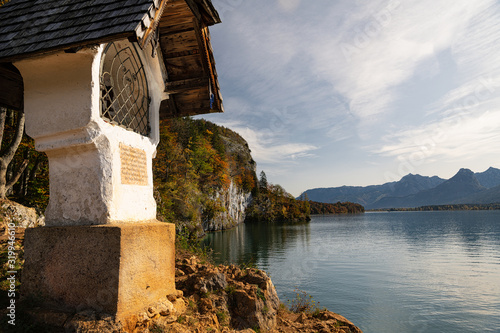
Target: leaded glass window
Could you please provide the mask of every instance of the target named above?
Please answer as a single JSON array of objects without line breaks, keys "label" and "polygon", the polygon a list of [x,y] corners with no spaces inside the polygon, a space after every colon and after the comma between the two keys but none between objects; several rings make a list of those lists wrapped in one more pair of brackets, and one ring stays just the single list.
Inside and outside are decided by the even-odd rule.
[{"label": "leaded glass window", "polygon": [[100,88],[101,94],[101,116],[106,121],[123,127],[145,136],[149,135],[150,131],[149,118],[149,108],[150,100],[146,75],[143,64],[137,50],[135,44],[125,41],[108,43],[104,51],[101,66]]}]

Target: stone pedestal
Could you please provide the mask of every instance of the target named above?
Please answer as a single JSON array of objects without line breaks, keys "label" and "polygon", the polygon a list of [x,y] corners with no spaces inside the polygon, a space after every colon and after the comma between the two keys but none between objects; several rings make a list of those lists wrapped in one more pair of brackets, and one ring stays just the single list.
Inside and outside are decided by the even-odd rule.
[{"label": "stone pedestal", "polygon": [[173,224],[150,222],[144,223],[97,226],[48,227],[27,229],[25,241],[27,245],[25,251],[26,258],[22,280],[22,294],[24,299],[29,298],[38,306],[58,310],[76,312],[90,309],[113,315],[120,321],[143,310],[149,305],[175,292],[174,272],[175,268],[175,228]]}]

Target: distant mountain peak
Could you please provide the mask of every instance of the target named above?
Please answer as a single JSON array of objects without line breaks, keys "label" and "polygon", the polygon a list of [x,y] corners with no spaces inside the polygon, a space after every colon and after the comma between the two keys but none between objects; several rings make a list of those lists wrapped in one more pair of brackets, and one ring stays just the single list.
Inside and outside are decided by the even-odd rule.
[{"label": "distant mountain peak", "polygon": [[420,175],[410,173],[408,174],[403,177],[402,178],[402,179],[413,178],[418,176]]},{"label": "distant mountain peak", "polygon": [[452,180],[456,178],[469,177],[469,178],[474,177],[474,172],[469,169],[465,168],[461,168],[450,180]]},{"label": "distant mountain peak", "polygon": [[478,180],[481,184],[482,185],[487,188],[492,188],[500,185],[500,169],[492,167],[490,167],[485,171],[480,173],[476,173],[475,175]]},{"label": "distant mountain peak", "polygon": [[474,172],[469,169],[465,168],[461,168],[457,173],[457,174],[450,178],[449,182],[457,182],[473,184],[475,186],[479,188],[483,188],[479,181],[476,177],[474,173]]}]

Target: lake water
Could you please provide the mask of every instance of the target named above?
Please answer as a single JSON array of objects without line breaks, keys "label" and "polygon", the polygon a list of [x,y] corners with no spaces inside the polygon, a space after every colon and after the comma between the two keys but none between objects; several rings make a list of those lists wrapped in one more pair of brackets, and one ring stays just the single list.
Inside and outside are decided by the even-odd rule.
[{"label": "lake water", "polygon": [[343,315],[360,327],[365,333],[418,332],[500,332],[500,211],[452,211],[448,212],[386,212],[347,216],[316,216],[308,224],[243,224],[232,230],[209,234],[204,241],[214,249],[218,263],[247,263],[252,262],[269,273],[283,302],[293,298],[295,288],[308,292],[323,307]]}]

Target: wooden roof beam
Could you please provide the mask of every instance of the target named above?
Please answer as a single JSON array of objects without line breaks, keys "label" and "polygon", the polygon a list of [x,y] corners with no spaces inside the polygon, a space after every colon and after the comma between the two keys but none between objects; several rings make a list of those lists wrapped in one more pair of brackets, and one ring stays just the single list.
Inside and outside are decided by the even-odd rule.
[{"label": "wooden roof beam", "polygon": [[160,107],[159,114],[160,120],[168,119],[179,116],[179,111],[177,108],[175,101],[175,97],[173,96],[169,96],[169,98],[161,102]]},{"label": "wooden roof beam", "polygon": [[184,0],[187,4],[191,10],[193,14],[198,21],[200,21],[202,20],[202,16],[198,8],[198,6],[194,0]]},{"label": "wooden roof beam", "polygon": [[182,93],[183,92],[209,86],[209,77],[200,77],[198,78],[188,79],[175,81],[171,82],[167,82],[165,92],[172,94]]}]

